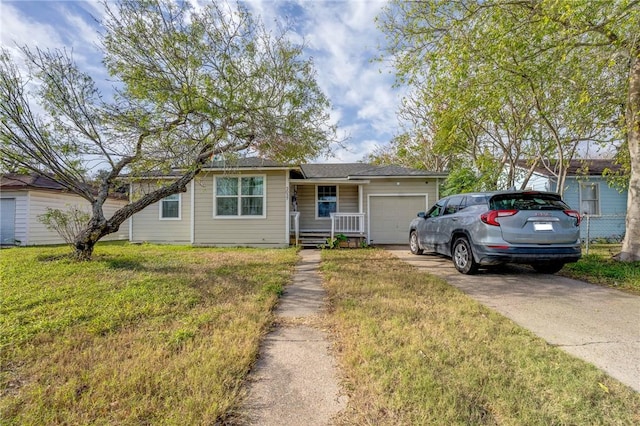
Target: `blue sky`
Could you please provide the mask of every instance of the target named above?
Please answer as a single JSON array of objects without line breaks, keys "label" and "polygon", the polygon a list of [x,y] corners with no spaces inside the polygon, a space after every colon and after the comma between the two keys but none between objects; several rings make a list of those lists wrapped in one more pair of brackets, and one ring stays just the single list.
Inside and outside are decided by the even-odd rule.
[{"label": "blue sky", "polygon": [[[251,0],[245,2],[255,16],[260,16],[265,25],[269,26],[288,17],[294,24],[296,32],[291,35],[299,40],[304,39],[308,47],[307,54],[315,59],[318,83],[333,103],[332,120],[339,125],[340,136],[348,138],[344,149],[336,149],[333,158],[318,158],[318,162],[357,162],[377,147],[387,144],[397,131],[398,123],[395,115],[400,99],[400,90],[392,88],[393,77],[383,64],[370,61],[376,56],[383,37],[376,28],[374,19],[385,2],[376,0],[344,0],[334,1],[312,0],[281,1],[271,0]],[[106,81],[107,76],[100,62],[101,57],[96,46],[98,41],[96,17],[102,16],[102,8],[97,1],[56,1],[0,0],[0,41],[2,45],[13,49],[17,45],[46,48],[67,48],[85,71],[90,72],[97,81]]]}]

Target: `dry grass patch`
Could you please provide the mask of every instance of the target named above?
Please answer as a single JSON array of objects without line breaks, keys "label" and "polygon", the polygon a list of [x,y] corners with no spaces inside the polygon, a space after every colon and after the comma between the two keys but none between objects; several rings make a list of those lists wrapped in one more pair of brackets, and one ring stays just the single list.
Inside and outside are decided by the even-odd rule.
[{"label": "dry grass patch", "polygon": [[3,250],[0,265],[2,300],[0,306],[0,341],[2,356],[0,383],[0,423],[9,425],[40,424],[213,424],[232,419],[242,397],[241,386],[256,357],[260,340],[272,321],[271,311],[285,284],[289,282],[297,258],[295,250],[207,249],[147,245],[139,246],[106,244],[98,246],[93,262],[76,263],[62,255],[67,248],[22,248]]},{"label": "dry grass patch", "polygon": [[350,406],[339,420],[343,424],[461,424],[541,425],[556,424],[638,424],[640,420],[640,395],[589,364],[575,358],[552,346],[505,318],[487,309],[439,279],[417,271],[380,249],[354,251],[323,251],[323,273],[331,304],[330,320],[336,340],[336,350],[345,375],[345,383],[350,395]]}]

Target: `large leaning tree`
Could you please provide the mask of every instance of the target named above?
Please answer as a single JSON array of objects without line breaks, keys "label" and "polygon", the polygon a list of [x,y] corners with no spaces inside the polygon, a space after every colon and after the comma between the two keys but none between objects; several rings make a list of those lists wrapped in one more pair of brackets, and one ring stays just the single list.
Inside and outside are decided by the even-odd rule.
[{"label": "large leaning tree", "polygon": [[386,56],[393,59],[399,85],[406,83],[422,102],[429,115],[429,130],[439,154],[450,153],[457,157],[465,156],[475,160],[489,158],[495,166],[514,164],[516,159],[531,159],[533,164],[555,164],[559,192],[563,189],[566,166],[581,144],[592,142],[610,144],[619,140],[617,157],[626,162],[628,195],[626,230],[619,259],[625,261],[640,260],[640,31],[640,0],[590,1],[584,0],[433,0],[426,2],[411,2],[393,0],[378,18],[379,27],[387,36]]},{"label": "large leaning tree", "polygon": [[[187,185],[215,155],[251,153],[282,161],[302,161],[326,152],[335,137],[335,128],[329,121],[329,101],[317,85],[312,61],[303,57],[303,47],[289,42],[286,28],[275,34],[269,31],[245,9],[216,1],[197,9],[184,2],[165,0],[121,0],[115,3],[106,1],[101,42],[103,61],[113,83],[110,94],[102,93],[93,79],[79,68],[70,54],[63,50],[20,49],[29,69],[25,72],[4,47],[0,55],[0,154],[5,166],[51,176],[70,191],[89,201],[92,207],[90,221],[74,242],[76,257],[89,260],[96,242],[106,235],[117,231],[120,225],[135,213],[169,195],[186,191]],[[123,177],[132,178],[170,169],[181,171],[180,177],[131,202],[108,218],[104,216],[103,205]],[[99,168],[96,187],[88,184],[90,168]]]}]

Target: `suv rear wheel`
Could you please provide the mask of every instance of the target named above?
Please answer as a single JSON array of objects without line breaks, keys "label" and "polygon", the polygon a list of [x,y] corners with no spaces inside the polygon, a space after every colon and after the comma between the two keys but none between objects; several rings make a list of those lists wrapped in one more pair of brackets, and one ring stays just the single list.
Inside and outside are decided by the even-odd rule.
[{"label": "suv rear wheel", "polygon": [[411,253],[415,255],[419,255],[423,254],[423,250],[421,249],[420,248],[418,242],[417,233],[415,230],[410,232],[410,249]]},{"label": "suv rear wheel", "polygon": [[474,274],[478,269],[478,264],[474,259],[471,247],[467,239],[463,237],[459,237],[454,243],[452,250],[452,258],[455,268],[460,272],[464,274]]}]

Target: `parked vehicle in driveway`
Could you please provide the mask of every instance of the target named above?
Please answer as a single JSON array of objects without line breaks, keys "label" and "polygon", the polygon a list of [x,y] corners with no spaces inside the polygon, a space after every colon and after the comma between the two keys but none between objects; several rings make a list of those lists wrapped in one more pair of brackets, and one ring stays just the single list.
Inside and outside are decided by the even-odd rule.
[{"label": "parked vehicle in driveway", "polygon": [[441,199],[426,212],[420,212],[410,224],[410,248],[412,253],[418,255],[426,251],[439,253],[451,257],[457,270],[465,274],[475,273],[480,266],[508,263],[529,264],[540,273],[556,273],[567,263],[576,262],[581,257],[580,234],[580,214],[572,209],[556,193],[533,191],[502,191],[497,192],[458,194]]}]

